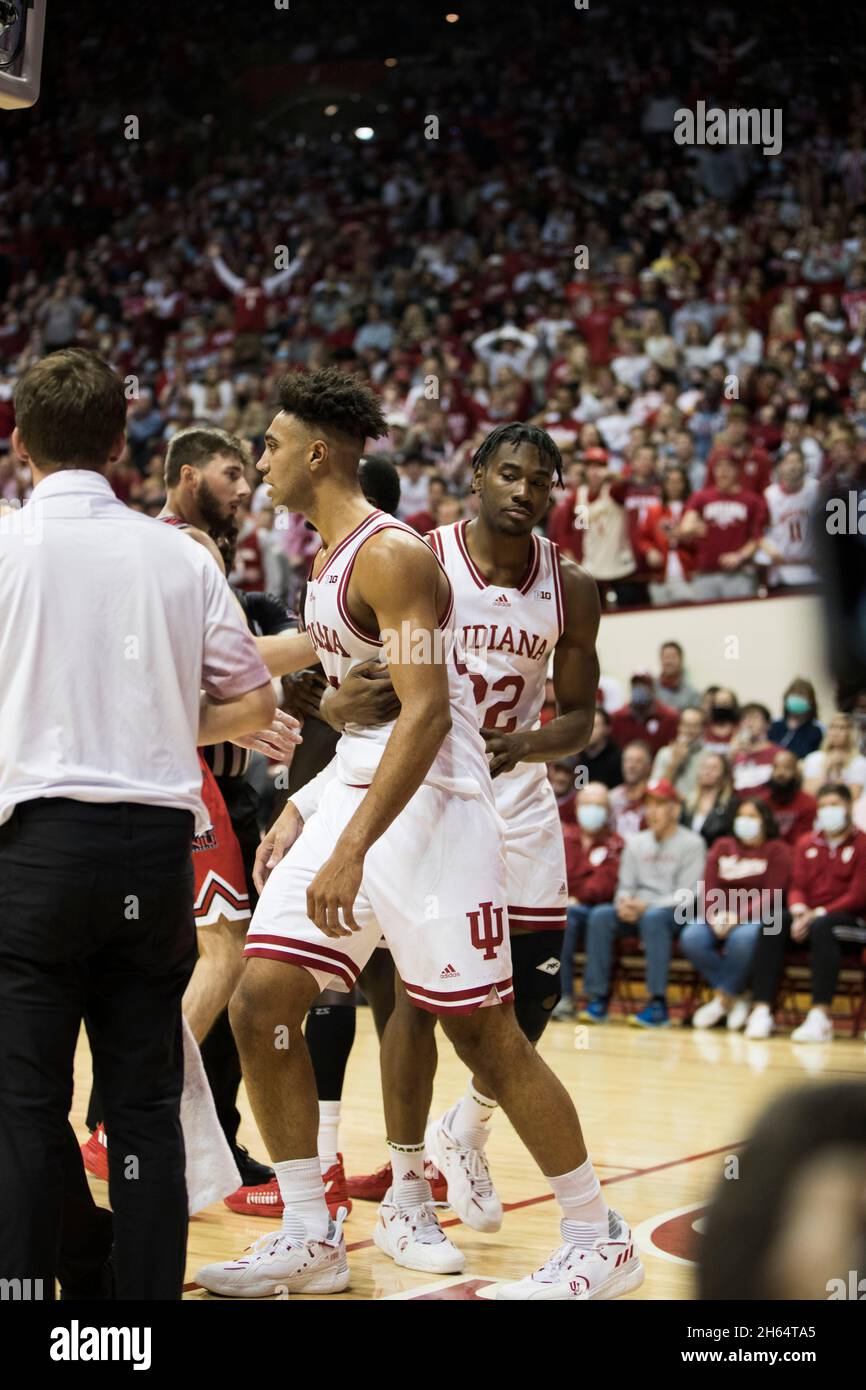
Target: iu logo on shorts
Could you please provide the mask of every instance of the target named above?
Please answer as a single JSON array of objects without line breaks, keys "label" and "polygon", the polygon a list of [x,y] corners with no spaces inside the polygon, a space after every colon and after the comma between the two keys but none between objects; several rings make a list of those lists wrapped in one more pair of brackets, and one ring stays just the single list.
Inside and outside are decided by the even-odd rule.
[{"label": "iu logo on shorts", "polygon": [[483,958],[489,960],[495,959],[497,948],[504,942],[503,907],[494,908],[492,902],[486,902],[479,905],[479,910],[467,912],[470,921],[472,945],[483,952]]}]

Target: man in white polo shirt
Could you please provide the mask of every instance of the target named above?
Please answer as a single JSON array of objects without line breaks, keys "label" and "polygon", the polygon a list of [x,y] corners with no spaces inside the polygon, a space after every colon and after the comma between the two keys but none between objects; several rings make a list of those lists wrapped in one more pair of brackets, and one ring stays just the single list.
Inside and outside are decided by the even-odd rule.
[{"label": "man in white polo shirt", "polygon": [[85,1244],[89,1215],[81,1161],[68,1121],[76,1040],[84,1017],[112,1138],[109,1179],[118,1298],[178,1299],[184,1274],[187,1210],[179,1105],[182,1083],[181,999],[195,960],[190,849],[193,834],[206,828],[196,745],[246,735],[268,724],[275,710],[270,678],[222,575],[210,555],[171,528],[127,509],[115,497],[103,471],[123,451],[126,403],[121,380],[95,354],[70,348],[41,359],[17,385],[13,450],[33,468],[34,491],[26,508],[0,518],[0,1277],[42,1279],[46,1297],[53,1297],[62,1229],[65,1254]]}]

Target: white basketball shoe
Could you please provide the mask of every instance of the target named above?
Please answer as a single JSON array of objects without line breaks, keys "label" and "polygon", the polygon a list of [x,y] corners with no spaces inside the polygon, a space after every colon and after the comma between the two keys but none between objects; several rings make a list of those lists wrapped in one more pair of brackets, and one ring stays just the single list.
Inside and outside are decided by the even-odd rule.
[{"label": "white basketball shoe", "polygon": [[492,1183],[488,1163],[483,1151],[461,1145],[450,1130],[457,1108],[456,1104],[440,1118],[428,1124],[425,1134],[425,1153],[433,1162],[447,1183],[448,1203],[465,1224],[480,1232],[495,1232],[501,1228],[503,1216],[502,1203]]},{"label": "white basketball shoe", "polygon": [[373,1239],[378,1248],[401,1266],[412,1269],[442,1274],[459,1273],[464,1269],[465,1257],[442,1230],[435,1212],[435,1203],[428,1201],[408,1209],[400,1210],[393,1201],[393,1189],[389,1189],[379,1208]]},{"label": "white basketball shoe", "polygon": [[496,1290],[496,1299],[513,1301],[528,1300],[609,1300],[634,1291],[643,1283],[645,1273],[634,1245],[631,1229],[619,1215],[611,1210],[609,1214],[609,1236],[598,1240],[590,1251],[571,1244],[565,1244],[555,1251],[540,1269],[520,1281],[500,1285]]},{"label": "white basketball shoe", "polygon": [[325,1240],[296,1240],[278,1231],[265,1234],[254,1243],[246,1254],[235,1261],[207,1265],[196,1274],[196,1281],[209,1292],[235,1298],[261,1298],[300,1293],[337,1293],[349,1285],[349,1270],[342,1227],[346,1212],[342,1207],[331,1222]]}]

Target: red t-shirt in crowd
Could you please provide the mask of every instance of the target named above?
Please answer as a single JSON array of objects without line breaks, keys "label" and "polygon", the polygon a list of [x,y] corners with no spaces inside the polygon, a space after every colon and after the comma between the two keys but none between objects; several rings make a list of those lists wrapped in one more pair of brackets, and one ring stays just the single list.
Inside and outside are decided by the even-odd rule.
[{"label": "red t-shirt in crowd", "polygon": [[769,786],[764,784],[755,788],[752,794],[765,800],[774,814],[779,830],[780,838],[793,847],[802,836],[811,833],[818,803],[814,797],[800,789],[792,800],[783,803],[778,801],[772,796]]},{"label": "red t-shirt in crowd", "polygon": [[631,704],[624,706],[611,715],[611,735],[614,741],[621,750],[630,742],[637,739],[646,741],[650,745],[653,755],[676,737],[679,715],[677,711],[655,700],[647,711],[645,719],[637,718]]},{"label": "red t-shirt in crowd", "polygon": [[866,914],[866,835],[853,828],[843,841],[831,844],[820,832],[803,836],[795,847],[789,906],[804,904],[809,908],[824,907],[830,912],[845,912],[861,915]]},{"label": "red t-shirt in crowd", "polygon": [[[708,855],[704,875],[707,907],[719,906],[721,911],[730,912],[735,910],[736,899],[726,898],[725,905],[717,904],[711,895],[728,894],[733,890],[742,891],[757,890],[784,892],[790,881],[792,862],[791,848],[780,839],[769,840],[759,846],[751,846],[741,843],[735,836],[722,836],[713,843]],[[759,920],[760,910],[738,915],[739,920]]]},{"label": "red t-shirt in crowd", "polygon": [[705,536],[693,540],[697,573],[724,573],[720,564],[721,555],[738,550],[750,541],[758,539],[767,525],[767,507],[763,498],[743,489],[732,493],[724,493],[714,487],[706,487],[693,495],[686,507],[686,512],[697,512],[707,527]]},{"label": "red t-shirt in crowd", "polygon": [[718,446],[711,451],[707,460],[706,487],[715,486],[715,463],[724,456],[733,460],[739,465],[739,482],[743,489],[761,495],[772,481],[773,462],[769,454],[764,448],[757,445],[747,444],[738,448]]},{"label": "red t-shirt in crowd", "polygon": [[732,764],[734,787],[740,798],[762,786],[771,779],[774,760],[779,747],[775,744],[771,744],[766,748],[754,750],[744,748],[733,755]]},{"label": "red t-shirt in crowd", "polygon": [[579,825],[562,824],[566,858],[568,894],[580,904],[589,906],[612,901],[615,895],[620,859],[624,845],[622,838],[614,832],[606,829],[592,837],[592,843],[586,848],[583,843],[583,832]]}]

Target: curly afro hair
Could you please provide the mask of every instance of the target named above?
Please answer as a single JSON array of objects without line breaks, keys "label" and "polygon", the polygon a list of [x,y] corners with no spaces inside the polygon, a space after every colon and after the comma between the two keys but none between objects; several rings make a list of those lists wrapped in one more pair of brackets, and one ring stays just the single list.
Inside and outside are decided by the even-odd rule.
[{"label": "curly afro hair", "polygon": [[363,381],[336,368],[328,368],[309,373],[293,372],[284,377],[279,386],[278,399],[281,411],[292,414],[312,428],[330,429],[359,443],[362,449],[367,439],[376,439],[386,434],[388,429],[379,399]]}]

